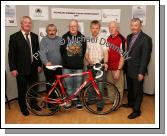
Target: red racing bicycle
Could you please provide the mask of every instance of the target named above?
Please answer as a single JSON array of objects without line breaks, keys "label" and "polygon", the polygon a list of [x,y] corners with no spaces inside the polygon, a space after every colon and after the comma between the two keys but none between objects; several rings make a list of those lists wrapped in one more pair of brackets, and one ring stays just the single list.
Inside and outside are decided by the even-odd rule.
[{"label": "red racing bicycle", "polygon": [[[118,90],[116,86],[113,84],[109,82],[105,81],[96,81],[101,77],[102,77],[104,73],[104,69],[103,64],[99,63],[96,64],[88,66],[88,71],[80,73],[72,74],[55,75],[55,82],[51,83],[47,82],[38,82],[32,85],[28,90],[26,94],[26,103],[29,110],[33,113],[41,116],[52,115],[64,108],[70,103],[71,103],[76,100],[77,96],[80,91],[80,98],[85,108],[92,113],[102,115],[107,114],[115,110],[119,104],[120,100],[120,95]],[[78,88],[69,96],[64,86],[64,82],[63,78],[67,78],[75,76],[85,76],[88,78],[81,84],[82,85]],[[37,111],[31,107],[32,103],[32,100],[38,106],[39,106],[41,110]],[[57,65],[53,66],[47,66],[48,69],[54,70],[58,68],[62,68],[62,66],[60,65]],[[98,112],[97,108],[98,103],[103,105],[102,111]],[[96,75],[93,74],[92,70],[96,71]]]}]

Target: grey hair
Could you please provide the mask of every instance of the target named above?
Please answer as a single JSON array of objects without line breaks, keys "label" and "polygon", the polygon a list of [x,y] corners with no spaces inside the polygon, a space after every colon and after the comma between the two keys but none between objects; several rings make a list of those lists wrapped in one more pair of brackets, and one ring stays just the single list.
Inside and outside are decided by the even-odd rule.
[{"label": "grey hair", "polygon": [[55,28],[57,32],[57,28],[56,25],[52,24],[48,24],[46,28],[46,33],[49,27],[55,27]]},{"label": "grey hair", "polygon": [[131,22],[139,22],[142,26],[143,21],[142,21],[138,18],[133,18],[132,17]]}]

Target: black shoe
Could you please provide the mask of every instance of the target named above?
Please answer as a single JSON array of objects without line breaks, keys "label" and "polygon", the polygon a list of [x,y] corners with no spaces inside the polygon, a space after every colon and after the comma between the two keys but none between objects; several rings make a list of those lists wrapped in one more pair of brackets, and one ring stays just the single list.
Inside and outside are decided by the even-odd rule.
[{"label": "black shoe", "polygon": [[22,113],[24,116],[28,116],[29,115],[29,111],[28,110],[24,110],[23,112],[22,110]]},{"label": "black shoe", "polygon": [[122,104],[121,107],[130,108],[134,106],[128,104],[128,103],[126,104]]},{"label": "black shoe", "polygon": [[57,107],[50,109],[52,112],[58,112],[59,111],[59,107]]},{"label": "black shoe", "polygon": [[80,110],[81,108],[82,110],[83,106],[79,97],[78,95],[77,98],[76,108]]},{"label": "black shoe", "polygon": [[72,105],[73,104],[69,103],[67,104],[64,106],[63,106],[65,110],[69,110],[72,106]]},{"label": "black shoe", "polygon": [[84,106],[80,103],[77,103],[76,106],[77,109],[82,109],[83,107]]},{"label": "black shoe", "polygon": [[64,107],[65,110],[68,110],[72,107]]},{"label": "black shoe", "polygon": [[128,117],[130,119],[134,119],[139,116],[140,116],[141,113],[136,112],[132,112]]},{"label": "black shoe", "polygon": [[97,102],[91,101],[87,101],[86,104],[87,106],[95,104]]},{"label": "black shoe", "polygon": [[103,111],[103,108],[101,107],[97,107],[97,111],[99,112]]},{"label": "black shoe", "polygon": [[42,110],[38,105],[35,105],[31,106],[31,108],[36,110],[37,111],[41,111]]}]

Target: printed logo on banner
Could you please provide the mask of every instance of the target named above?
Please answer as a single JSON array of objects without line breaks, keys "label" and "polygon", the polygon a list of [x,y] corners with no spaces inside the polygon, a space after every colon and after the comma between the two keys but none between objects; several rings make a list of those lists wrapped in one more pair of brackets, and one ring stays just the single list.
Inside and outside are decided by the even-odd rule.
[{"label": "printed logo on banner", "polygon": [[30,16],[32,20],[48,20],[49,18],[48,7],[46,6],[29,6],[29,16]]}]

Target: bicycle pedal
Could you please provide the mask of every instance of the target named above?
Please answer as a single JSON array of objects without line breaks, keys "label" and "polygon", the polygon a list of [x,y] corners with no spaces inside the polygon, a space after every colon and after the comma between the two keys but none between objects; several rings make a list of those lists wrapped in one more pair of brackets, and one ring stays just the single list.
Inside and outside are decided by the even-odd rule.
[{"label": "bicycle pedal", "polygon": [[73,105],[66,105],[62,107],[66,110],[69,110],[72,106]]},{"label": "bicycle pedal", "polygon": [[59,105],[65,109],[65,110],[69,110],[72,106],[71,101],[70,103],[68,102],[69,103],[65,102]]}]

